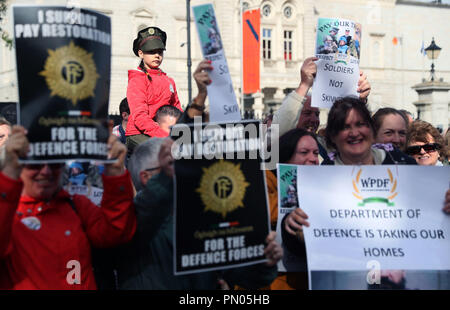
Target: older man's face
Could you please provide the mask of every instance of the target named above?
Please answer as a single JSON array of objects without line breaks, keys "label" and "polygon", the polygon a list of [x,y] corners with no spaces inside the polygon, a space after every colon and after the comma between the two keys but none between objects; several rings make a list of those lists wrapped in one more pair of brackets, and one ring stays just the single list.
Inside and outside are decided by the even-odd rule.
[{"label": "older man's face", "polygon": [[3,125],[0,125],[0,145],[1,147],[5,143],[9,136],[11,131],[9,126],[5,124],[1,124]]},{"label": "older man's face", "polygon": [[316,132],[320,124],[320,111],[319,109],[315,107],[311,107],[311,98],[309,97],[307,101],[305,103],[298,121],[297,128],[301,128],[313,133],[317,133]]}]

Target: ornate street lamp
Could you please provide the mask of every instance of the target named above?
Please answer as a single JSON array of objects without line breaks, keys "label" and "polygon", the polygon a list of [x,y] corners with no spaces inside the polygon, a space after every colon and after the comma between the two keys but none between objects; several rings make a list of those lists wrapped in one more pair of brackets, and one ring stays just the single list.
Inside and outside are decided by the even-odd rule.
[{"label": "ornate street lamp", "polygon": [[428,46],[425,50],[426,53],[429,59],[432,60],[431,71],[431,81],[434,81],[435,75],[434,64],[434,60],[438,58],[441,50],[443,48],[438,47],[435,43],[434,38],[433,36],[430,46]]}]

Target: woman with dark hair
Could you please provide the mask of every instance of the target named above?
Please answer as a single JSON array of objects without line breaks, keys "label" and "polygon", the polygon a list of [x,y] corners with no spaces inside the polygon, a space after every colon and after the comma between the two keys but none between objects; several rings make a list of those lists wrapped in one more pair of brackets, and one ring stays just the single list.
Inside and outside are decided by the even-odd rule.
[{"label": "woman with dark hair", "polygon": [[408,164],[416,164],[414,160],[398,150],[388,146],[384,149],[380,149],[371,146],[375,143],[376,130],[374,122],[366,105],[363,101],[352,97],[347,97],[336,101],[330,110],[326,130],[326,139],[327,145],[337,150],[336,154],[329,159],[324,161],[322,164],[327,165],[353,165]]},{"label": "woman with dark hair", "polygon": [[406,153],[414,158],[419,165],[443,166],[442,161],[445,161],[446,152],[446,148],[444,140],[438,130],[429,123],[421,120],[416,120],[411,124],[407,142]]},{"label": "woman with dark hair", "polygon": [[[279,138],[279,145],[280,163],[299,165],[319,165],[319,149],[317,140],[314,134],[303,129],[297,128],[289,131]],[[305,263],[305,267],[303,272],[280,272],[270,287],[273,290],[300,289],[307,289],[308,282],[307,281],[306,258],[303,244],[299,254],[303,259]],[[278,218],[278,190],[276,173],[270,171],[266,171],[266,175],[269,198],[270,207],[271,223],[274,230],[277,224]],[[296,192],[296,188],[294,188],[295,192],[293,196],[297,197]],[[296,213],[299,208],[292,212]]]},{"label": "woman with dark hair", "polygon": [[375,132],[375,140],[377,143],[381,143],[385,144],[390,143],[401,150],[404,151],[406,144],[406,139],[408,128],[408,120],[405,114],[393,108],[381,108],[372,116]]},{"label": "woman with dark hair", "polygon": [[[318,156],[319,152],[317,139],[314,134],[300,128],[296,128],[289,131],[279,138],[279,163],[302,165],[319,165]],[[278,217],[278,202],[277,179],[275,171],[266,170],[266,177],[269,196],[271,221],[272,227],[275,229]]]},{"label": "woman with dark hair", "polygon": [[280,163],[287,163],[301,165],[318,165],[318,154],[316,151],[316,144],[318,144],[316,136],[312,133],[300,128],[296,128],[289,131],[281,137],[279,141]]}]

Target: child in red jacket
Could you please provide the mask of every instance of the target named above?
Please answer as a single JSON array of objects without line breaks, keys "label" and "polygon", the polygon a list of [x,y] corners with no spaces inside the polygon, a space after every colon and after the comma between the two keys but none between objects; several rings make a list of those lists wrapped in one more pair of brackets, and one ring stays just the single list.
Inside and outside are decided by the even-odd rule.
[{"label": "child in red jacket", "polygon": [[174,80],[168,76],[159,68],[163,60],[167,36],[165,32],[156,27],[148,27],[138,32],[137,37],[133,43],[133,51],[135,55],[141,58],[141,62],[137,70],[129,70],[128,75],[128,79],[127,97],[130,110],[130,114],[126,130],[127,144],[130,153],[133,151],[134,147],[151,137],[164,137],[169,136],[167,132],[161,129],[159,125],[153,119],[157,111],[161,106],[168,105],[174,106],[182,112],[181,104],[178,97]]}]

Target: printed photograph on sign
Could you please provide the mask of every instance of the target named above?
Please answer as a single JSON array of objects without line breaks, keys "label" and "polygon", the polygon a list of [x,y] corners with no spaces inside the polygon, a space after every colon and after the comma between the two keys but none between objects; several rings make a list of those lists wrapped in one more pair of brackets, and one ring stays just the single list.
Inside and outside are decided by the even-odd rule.
[{"label": "printed photograph on sign", "polygon": [[229,68],[223,47],[216,17],[214,11],[214,7],[212,3],[208,3],[192,7],[193,15],[202,52],[205,59],[209,60],[211,65],[214,69],[208,72],[211,82],[207,85],[207,89],[209,102],[210,121],[219,123],[226,122],[240,121],[242,117],[239,106],[237,102],[235,92],[232,81]]},{"label": "printed photograph on sign", "polygon": [[305,272],[307,271],[304,245],[300,245],[301,249],[298,251],[289,249],[284,242],[285,234],[283,231],[282,226],[283,220],[294,210],[299,207],[297,189],[297,165],[277,164],[277,171],[278,195],[278,214],[276,230],[277,234],[277,241],[282,245],[284,253],[282,259],[278,264],[278,272]]},{"label": "printed photograph on sign", "polygon": [[322,55],[327,54],[342,54],[336,57],[344,59],[343,55],[351,56],[358,59],[360,58],[361,32],[361,24],[346,20],[320,18],[318,23],[316,43],[316,54]]},{"label": "printed photograph on sign", "polygon": [[280,191],[280,209],[292,209],[298,207],[297,184],[297,170],[296,166],[280,165],[279,171],[280,173],[280,178],[281,182],[279,183]]},{"label": "printed photograph on sign", "polygon": [[102,175],[104,171],[104,165],[99,162],[85,162],[69,161],[65,167],[62,178],[62,187],[71,195],[77,194],[85,196],[91,200],[96,205],[100,206],[103,193],[103,186]]},{"label": "printed photograph on sign", "polygon": [[222,41],[220,35],[218,27],[216,18],[212,6],[198,6],[193,8],[195,16],[200,16],[197,20],[197,26],[201,43],[202,50],[204,55],[208,55],[215,54],[223,49]]}]

